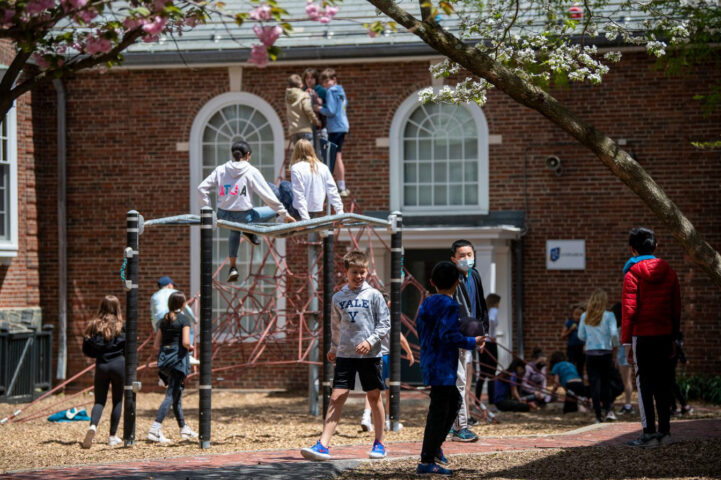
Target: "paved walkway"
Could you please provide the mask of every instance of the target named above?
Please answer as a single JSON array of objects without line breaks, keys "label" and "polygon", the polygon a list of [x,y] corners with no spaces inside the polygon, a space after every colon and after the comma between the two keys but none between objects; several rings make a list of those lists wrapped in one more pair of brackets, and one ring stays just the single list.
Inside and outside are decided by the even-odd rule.
[{"label": "paved walkway", "polygon": [[[19,472],[0,477],[12,479],[44,480],[49,479],[67,480],[88,479],[200,479],[237,478],[306,480],[332,477],[342,471],[353,467],[368,457],[366,449],[355,446],[340,446],[330,448],[335,461],[322,463],[304,461],[297,450],[270,450],[170,458],[166,459],[108,464]],[[443,450],[447,455],[497,452],[518,450],[613,445],[619,445],[640,434],[638,423],[617,423],[588,426],[564,434],[506,437],[482,437],[479,442],[469,443],[446,442]],[[721,438],[721,419],[675,421],[672,426],[674,439],[678,441],[709,438]],[[420,442],[392,442],[387,444],[388,458],[417,457],[420,451]]]}]

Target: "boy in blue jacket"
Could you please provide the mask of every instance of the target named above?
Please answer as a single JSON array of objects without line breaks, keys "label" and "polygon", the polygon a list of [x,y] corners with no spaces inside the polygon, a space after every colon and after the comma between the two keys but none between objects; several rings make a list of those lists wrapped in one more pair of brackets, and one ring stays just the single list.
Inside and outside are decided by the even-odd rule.
[{"label": "boy in blue jacket", "polygon": [[464,337],[459,330],[459,305],[452,297],[458,285],[459,273],[455,263],[445,261],[437,264],[432,270],[431,283],[439,293],[428,297],[423,302],[418,313],[416,323],[420,344],[420,364],[425,384],[431,386],[430,403],[425,429],[420,463],[417,468],[416,474],[431,474],[452,475],[451,470],[442,467],[437,463],[448,464],[447,460],[444,456],[441,447],[460,409],[462,400],[456,384],[457,369],[459,357],[459,348],[473,350],[484,346],[484,337]]},{"label": "boy in blue jacket", "polygon": [[346,94],[342,86],[338,82],[336,73],[332,68],[327,68],[321,73],[320,78],[321,84],[326,90],[326,96],[324,104],[316,110],[327,118],[328,141],[336,145],[336,156],[333,171],[336,177],[336,181],[340,196],[347,197],[350,193],[345,184],[345,170],[342,158],[342,148],[346,134],[349,132],[349,124],[346,111],[348,102]]}]

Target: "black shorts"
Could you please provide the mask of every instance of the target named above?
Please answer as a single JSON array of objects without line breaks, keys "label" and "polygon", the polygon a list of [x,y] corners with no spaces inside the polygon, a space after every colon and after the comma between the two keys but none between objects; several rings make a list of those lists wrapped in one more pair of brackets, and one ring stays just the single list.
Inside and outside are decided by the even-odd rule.
[{"label": "black shorts", "polygon": [[333,382],[332,389],[344,389],[353,390],[355,386],[355,379],[356,373],[358,373],[363,391],[366,392],[374,390],[384,390],[384,384],[382,374],[382,361],[381,357],[373,358],[347,358],[337,357]]},{"label": "black shorts", "polygon": [[328,132],[328,141],[336,145],[336,151],[341,153],[344,140],[345,136],[347,132]]}]

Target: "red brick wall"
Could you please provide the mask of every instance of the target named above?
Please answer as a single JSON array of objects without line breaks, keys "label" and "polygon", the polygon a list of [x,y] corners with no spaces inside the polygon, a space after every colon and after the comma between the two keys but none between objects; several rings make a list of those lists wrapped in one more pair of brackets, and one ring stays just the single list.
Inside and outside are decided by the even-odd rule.
[{"label": "red brick wall", "polygon": [[[35,169],[35,144],[33,134],[34,122],[32,104],[34,98],[32,94],[25,94],[16,101],[17,141],[18,234],[18,255],[8,264],[0,264],[0,308],[13,308],[36,307],[40,305],[38,268],[39,264],[38,253],[38,211]],[[0,43],[0,62],[8,66],[14,58],[14,50],[9,42],[4,41]],[[52,202],[55,196],[54,192],[46,198]]]},{"label": "red brick wall", "polygon": [[[704,273],[685,259],[681,248],[633,194],[597,160],[539,114],[518,105],[499,92],[492,92],[484,110],[491,134],[502,135],[503,144],[490,146],[490,210],[527,210],[529,230],[524,242],[524,342],[529,350],[538,344],[549,350],[563,347],[557,335],[570,305],[587,297],[595,287],[607,288],[613,301],[620,297],[621,268],[628,255],[626,233],[632,225],[644,224],[659,232],[659,254],[670,261],[681,277],[690,370],[719,371],[721,350],[712,340],[721,327],[721,298]],[[68,228],[71,335],[80,331],[81,321],[106,292],[124,296],[118,273],[124,242],[125,212],[134,207],[148,219],[189,212],[188,153],[176,151],[176,142],[188,142],[192,119],[208,100],[228,90],[228,70],[221,69],[115,70],[103,75],[88,73],[66,81],[68,96]],[[718,137],[719,115],[705,119],[691,97],[720,74],[710,68],[682,78],[667,78],[641,55],[629,54],[600,87],[577,86],[555,93],[578,113],[615,138],[626,138],[641,162],[714,246],[721,246],[721,201],[718,153],[697,152],[688,145],[689,139]],[[387,137],[395,108],[415,90],[431,83],[425,62],[334,65],[349,97],[351,132],[343,146],[349,185],[361,206],[368,210],[389,209],[388,149],[375,147],[376,137]],[[186,229],[149,229],[141,238],[140,312],[144,315],[158,275],[170,274],[186,291],[189,287],[189,241]],[[284,120],[285,77],[301,68],[274,65],[264,70],[243,69],[243,89],[265,98]],[[586,238],[587,268],[584,272],[549,272],[545,270],[545,240],[553,238]],[[37,131],[43,147],[38,168],[38,183],[51,190],[54,180],[52,90],[44,94]],[[244,369],[233,386],[304,386],[305,366]],[[51,237],[54,229],[54,205],[41,213],[41,235],[50,239],[41,257],[43,271],[53,276],[54,248]],[[548,153],[563,158],[564,175],[556,178],[542,163]],[[69,373],[85,364],[75,338],[69,342]],[[47,312],[55,309],[54,279],[43,284],[43,305]],[[527,205],[524,197],[523,158],[526,162]],[[142,335],[150,331],[145,317],[141,317]],[[304,263],[305,254],[299,252],[293,268]]]}]

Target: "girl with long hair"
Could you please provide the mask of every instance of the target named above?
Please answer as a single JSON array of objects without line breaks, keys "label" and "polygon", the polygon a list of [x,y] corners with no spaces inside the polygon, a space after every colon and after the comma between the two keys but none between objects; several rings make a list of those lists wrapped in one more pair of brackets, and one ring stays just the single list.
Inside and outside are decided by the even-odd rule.
[{"label": "girl with long hair", "polygon": [[172,293],[168,299],[168,312],[159,323],[155,339],[155,348],[159,349],[157,365],[160,371],[167,379],[167,388],[166,395],[161,404],[155,420],[148,433],[148,440],[165,444],[171,441],[162,434],[161,425],[172,405],[182,439],[193,439],[198,438],[198,434],[191,429],[185,422],[182,407],[182,394],[184,387],[184,381],[190,370],[189,353],[195,349],[190,342],[190,328],[192,328],[192,319],[183,312],[186,305],[186,297],[182,292],[178,291]]},{"label": "girl with long hair", "polygon": [[305,220],[324,214],[323,206],[326,196],[337,215],[343,213],[343,204],[333,177],[328,167],[317,158],[312,143],[304,138],[296,142],[291,160],[291,181],[293,196],[292,205],[297,212],[299,218]]},{"label": "girl with long hair", "polygon": [[611,379],[614,360],[619,343],[617,326],[614,314],[607,310],[608,296],[604,289],[597,289],[592,294],[587,303],[586,312],[582,315],[578,330],[578,337],[586,344],[586,364],[589,380],[592,400],[597,422],[617,420],[612,410],[613,396],[611,390]]},{"label": "girl with long hair", "polygon": [[90,426],[82,443],[82,447],[86,449],[91,448],[107,397],[109,388],[112,384],[112,401],[113,407],[111,415],[110,432],[108,443],[112,447],[120,444],[121,439],[116,435],[122,410],[125,361],[124,355],[125,337],[121,307],[117,297],[108,294],[101,302],[97,313],[88,324],[84,332],[83,351],[85,355],[96,359],[96,363],[94,383],[94,393],[95,403],[92,409]]}]

